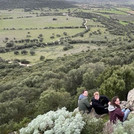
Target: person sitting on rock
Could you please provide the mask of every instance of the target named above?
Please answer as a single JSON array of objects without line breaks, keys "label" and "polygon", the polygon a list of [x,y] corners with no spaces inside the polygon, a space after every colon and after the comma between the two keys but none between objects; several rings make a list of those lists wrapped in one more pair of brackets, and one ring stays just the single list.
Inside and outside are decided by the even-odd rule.
[{"label": "person sitting on rock", "polygon": [[120,100],[118,96],[114,96],[116,97],[113,97],[110,104],[109,103],[108,111],[109,109],[110,122],[115,123],[116,123],[117,120],[120,120],[122,122],[126,120],[130,112],[130,109],[126,108],[125,108],[121,110],[120,104]]},{"label": "person sitting on rock", "polygon": [[106,96],[102,95],[99,94],[99,92],[95,92],[94,95],[94,96],[91,101],[92,102],[92,106],[95,110],[96,113],[100,115],[105,114],[109,113],[108,112],[108,106],[109,100]]},{"label": "person sitting on rock", "polygon": [[84,113],[90,113],[92,108],[92,107],[89,102],[88,99],[88,91],[86,90],[85,89],[79,97],[78,100],[78,104],[79,110],[83,112]]}]

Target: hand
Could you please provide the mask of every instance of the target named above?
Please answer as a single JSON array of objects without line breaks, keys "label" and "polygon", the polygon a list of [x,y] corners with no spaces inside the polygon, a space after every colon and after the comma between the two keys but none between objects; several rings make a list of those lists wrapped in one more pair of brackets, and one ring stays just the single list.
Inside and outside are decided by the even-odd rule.
[{"label": "hand", "polygon": [[110,103],[112,102],[108,102],[108,105],[112,104]]}]

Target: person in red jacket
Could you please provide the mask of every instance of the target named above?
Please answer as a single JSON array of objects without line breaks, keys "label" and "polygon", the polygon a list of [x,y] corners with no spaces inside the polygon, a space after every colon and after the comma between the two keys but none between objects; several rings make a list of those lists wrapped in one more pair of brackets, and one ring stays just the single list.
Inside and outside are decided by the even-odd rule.
[{"label": "person in red jacket", "polygon": [[117,120],[120,120],[122,122],[126,120],[130,112],[130,110],[126,108],[127,109],[123,109],[121,110],[120,104],[120,100],[118,96],[116,96],[112,98],[111,102],[108,107],[110,119],[110,122],[115,123],[116,123]]}]

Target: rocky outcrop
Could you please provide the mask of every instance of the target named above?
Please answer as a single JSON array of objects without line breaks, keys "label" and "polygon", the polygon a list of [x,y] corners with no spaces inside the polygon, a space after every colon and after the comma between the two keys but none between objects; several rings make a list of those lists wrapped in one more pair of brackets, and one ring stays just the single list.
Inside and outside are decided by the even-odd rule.
[{"label": "rocky outcrop", "polygon": [[134,89],[130,90],[127,97],[127,101],[129,101],[133,102],[134,100]]},{"label": "rocky outcrop", "polygon": [[130,108],[134,114],[134,89],[133,89],[131,90],[130,90],[127,97],[127,101],[122,101],[121,104],[121,108]]}]

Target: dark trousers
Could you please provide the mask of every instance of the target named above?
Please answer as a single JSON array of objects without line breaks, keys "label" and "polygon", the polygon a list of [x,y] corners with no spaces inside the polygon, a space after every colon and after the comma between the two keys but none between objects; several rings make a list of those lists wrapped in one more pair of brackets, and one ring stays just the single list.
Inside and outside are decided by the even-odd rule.
[{"label": "dark trousers", "polygon": [[100,115],[103,114],[107,114],[108,113],[108,109],[102,109],[98,110],[97,111],[95,110],[96,113]]}]

